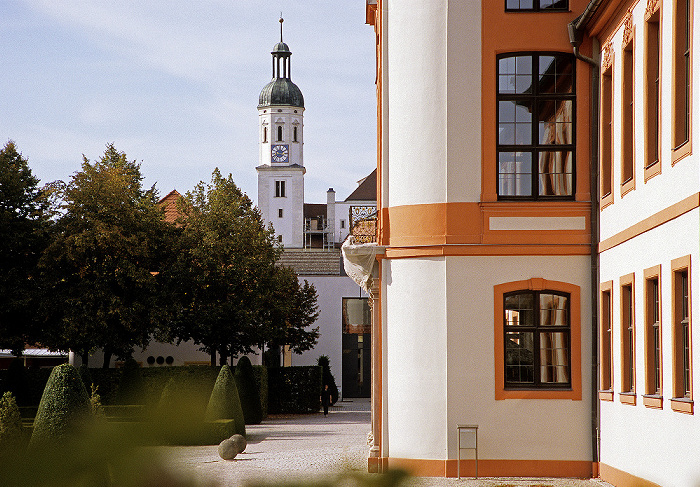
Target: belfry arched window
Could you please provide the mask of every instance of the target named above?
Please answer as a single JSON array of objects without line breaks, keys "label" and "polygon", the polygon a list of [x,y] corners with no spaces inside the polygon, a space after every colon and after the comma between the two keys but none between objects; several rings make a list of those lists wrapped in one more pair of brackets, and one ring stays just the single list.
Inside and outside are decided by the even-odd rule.
[{"label": "belfry arched window", "polygon": [[277,128],[277,141],[282,141],[283,139],[283,129],[281,125],[280,124]]}]

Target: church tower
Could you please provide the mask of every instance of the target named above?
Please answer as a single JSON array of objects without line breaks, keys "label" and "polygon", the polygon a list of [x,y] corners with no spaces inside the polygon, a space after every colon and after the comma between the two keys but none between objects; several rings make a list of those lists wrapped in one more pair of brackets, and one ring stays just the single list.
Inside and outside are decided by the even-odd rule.
[{"label": "church tower", "polygon": [[280,18],[280,42],[275,45],[272,51],[272,79],[262,90],[259,96],[258,112],[259,116],[259,164],[256,168],[258,175],[258,206],[266,223],[271,222],[280,241],[287,248],[303,248],[304,203],[303,128],[304,99],[301,91],[291,80],[291,51],[282,38],[282,18]]}]

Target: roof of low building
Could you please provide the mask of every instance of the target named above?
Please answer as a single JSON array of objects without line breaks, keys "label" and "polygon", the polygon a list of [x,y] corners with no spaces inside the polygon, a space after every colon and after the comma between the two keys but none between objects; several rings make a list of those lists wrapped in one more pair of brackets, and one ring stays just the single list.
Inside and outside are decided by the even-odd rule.
[{"label": "roof of low building", "polygon": [[358,187],[347,197],[345,201],[376,201],[377,195],[377,171],[375,168],[368,176],[358,182]]}]

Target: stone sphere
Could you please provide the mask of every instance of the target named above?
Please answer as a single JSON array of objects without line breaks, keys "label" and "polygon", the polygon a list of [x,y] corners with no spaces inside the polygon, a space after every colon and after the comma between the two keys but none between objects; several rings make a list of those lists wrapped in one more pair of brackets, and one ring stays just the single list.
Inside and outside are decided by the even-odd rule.
[{"label": "stone sphere", "polygon": [[237,434],[232,435],[229,439],[235,443],[237,449],[237,453],[241,453],[245,450],[247,446],[247,442],[245,438],[241,435]]},{"label": "stone sphere", "polygon": [[218,453],[221,458],[225,460],[233,460],[238,453],[238,445],[233,439],[229,438],[224,440],[219,444],[218,449]]}]

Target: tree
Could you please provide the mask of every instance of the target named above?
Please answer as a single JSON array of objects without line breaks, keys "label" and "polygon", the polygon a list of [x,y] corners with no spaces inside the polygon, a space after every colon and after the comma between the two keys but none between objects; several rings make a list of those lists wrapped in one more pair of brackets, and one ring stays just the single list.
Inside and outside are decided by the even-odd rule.
[{"label": "tree", "polygon": [[18,356],[24,348],[25,343],[35,342],[38,337],[38,332],[35,323],[36,296],[34,278],[36,264],[43,249],[48,241],[49,220],[48,215],[48,201],[39,185],[39,180],[33,176],[26,159],[18,152],[14,142],[8,141],[0,151],[0,348],[10,348]]},{"label": "tree", "polygon": [[266,289],[275,270],[274,264],[281,252],[275,243],[272,229],[265,228],[259,211],[233,181],[231,175],[224,178],[216,168],[209,184],[200,182],[193,191],[186,193],[178,208],[181,215],[177,222],[179,232],[171,264],[162,273],[163,285],[172,291],[177,308],[170,327],[171,336],[180,340],[192,339],[210,354],[219,353],[223,365],[230,356],[252,352],[259,342],[257,335],[265,303]]},{"label": "tree", "polygon": [[143,190],[140,166],[109,143],[101,160],[92,163],[84,156],[80,172],[76,172],[61,194],[63,211],[56,224],[55,237],[42,256],[40,264],[44,302],[42,317],[50,331],[44,341],[54,348],[75,350],[84,357],[97,347],[104,349],[106,368],[113,353],[123,359],[130,356],[134,346],[146,347],[156,326],[159,314],[157,281],[153,271],[158,269],[164,248],[164,239],[167,231],[155,188]]}]

